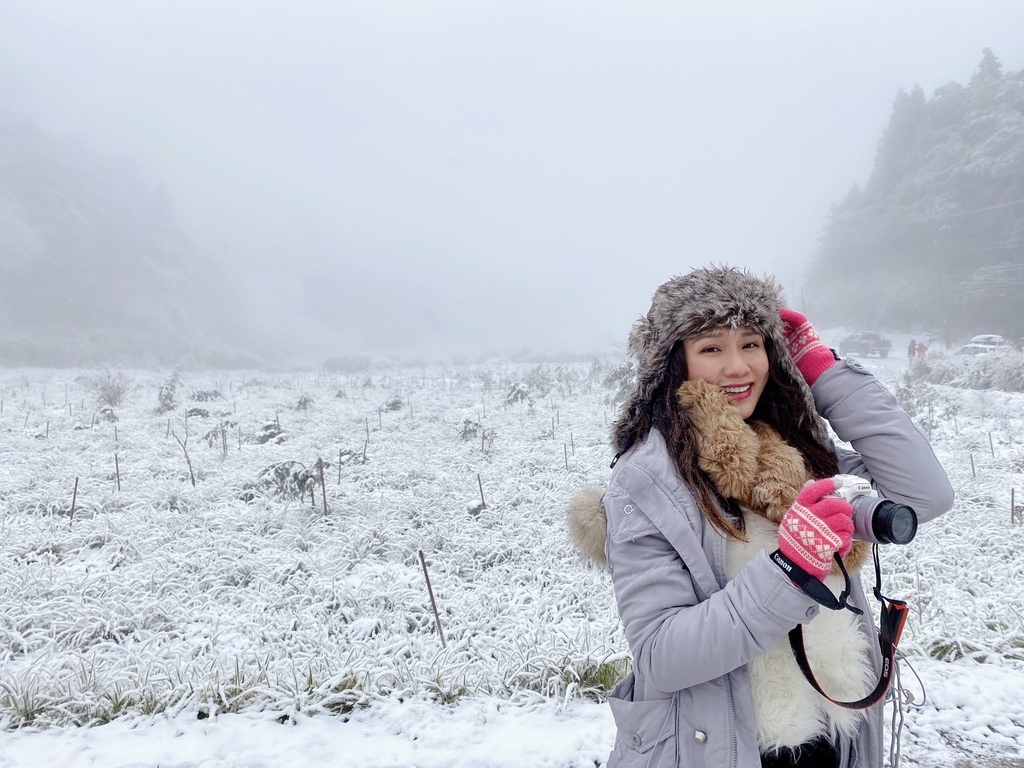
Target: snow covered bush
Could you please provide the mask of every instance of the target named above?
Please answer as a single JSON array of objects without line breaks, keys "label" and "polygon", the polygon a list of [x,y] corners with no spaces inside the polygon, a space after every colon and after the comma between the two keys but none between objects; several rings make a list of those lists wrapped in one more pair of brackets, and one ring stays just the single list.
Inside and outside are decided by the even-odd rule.
[{"label": "snow covered bush", "polygon": [[111,408],[115,408],[122,404],[132,385],[131,381],[127,378],[123,372],[112,372],[107,368],[88,377],[89,384],[97,403]]},{"label": "snow covered bush", "polygon": [[161,384],[158,393],[158,405],[156,412],[159,414],[167,413],[176,409],[178,404],[177,397],[177,389],[181,381],[180,376],[175,372]]},{"label": "snow covered bush", "polygon": [[952,354],[937,354],[921,360],[916,360],[911,368],[911,374],[914,378],[937,384],[942,384],[967,389],[997,389],[1013,392],[1024,392],[1024,354],[1012,352],[1004,354],[962,355]]}]

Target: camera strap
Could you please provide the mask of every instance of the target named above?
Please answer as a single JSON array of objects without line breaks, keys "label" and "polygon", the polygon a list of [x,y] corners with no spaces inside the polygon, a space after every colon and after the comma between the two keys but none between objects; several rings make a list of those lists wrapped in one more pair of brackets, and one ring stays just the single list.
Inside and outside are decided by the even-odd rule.
[{"label": "camera strap", "polygon": [[[903,601],[889,599],[882,595],[880,587],[881,579],[878,545],[873,546],[875,577],[875,587],[873,593],[881,604],[879,622],[878,637],[882,660],[882,665],[879,680],[873,691],[859,700],[850,702],[839,701],[829,696],[821,687],[813,675],[804,645],[802,624],[789,632],[790,644],[799,667],[810,685],[822,696],[838,706],[848,709],[866,709],[884,698],[895,673],[895,653],[909,613],[908,605]],[[836,556],[846,580],[846,586],[839,600],[832,596],[833,607],[819,599],[802,585],[800,586],[822,604],[835,610],[845,607],[857,613],[863,613],[845,602],[852,584],[840,558]]]}]

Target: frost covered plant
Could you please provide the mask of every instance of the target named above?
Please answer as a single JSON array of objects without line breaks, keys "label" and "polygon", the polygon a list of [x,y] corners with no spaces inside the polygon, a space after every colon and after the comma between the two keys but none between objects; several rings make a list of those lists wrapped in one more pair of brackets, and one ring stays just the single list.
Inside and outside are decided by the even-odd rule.
[{"label": "frost covered plant", "polygon": [[937,355],[921,361],[916,361],[912,368],[911,373],[914,378],[936,384],[943,384],[960,388],[977,390],[992,389],[1014,392],[1024,392],[1024,355],[1012,352],[1004,354],[987,354],[971,356],[953,355]]},{"label": "frost covered plant", "polygon": [[217,390],[198,390],[193,392],[189,395],[189,399],[195,402],[210,402],[223,399],[221,392]]},{"label": "frost covered plant", "polygon": [[636,373],[635,363],[630,362],[623,362],[608,372],[602,380],[602,387],[612,392],[606,399],[606,403],[614,405],[625,401],[635,381]]},{"label": "frost covered plant", "polygon": [[509,387],[504,400],[505,407],[520,403],[525,403],[530,406],[534,405],[529,388],[524,382],[515,382]]},{"label": "frost covered plant", "polygon": [[111,372],[107,367],[100,372],[89,378],[89,385],[98,403],[113,408],[121,405],[131,386],[131,381],[121,372]]},{"label": "frost covered plant", "polygon": [[930,440],[939,426],[955,420],[961,409],[957,401],[941,393],[921,376],[922,366],[915,366],[911,371],[905,374],[900,381],[890,387],[900,405]]},{"label": "frost covered plant", "polygon": [[258,444],[275,443],[283,443],[286,438],[286,433],[281,427],[279,422],[275,419],[264,422],[259,428],[253,436],[252,440]]},{"label": "frost covered plant", "polygon": [[158,392],[158,405],[156,411],[159,414],[167,413],[175,410],[177,406],[177,389],[181,382],[180,376],[175,372],[166,380],[161,385]]},{"label": "frost covered plant", "polygon": [[996,388],[1007,391],[1024,392],[1024,355],[1020,354],[999,355],[993,364],[993,383]]}]

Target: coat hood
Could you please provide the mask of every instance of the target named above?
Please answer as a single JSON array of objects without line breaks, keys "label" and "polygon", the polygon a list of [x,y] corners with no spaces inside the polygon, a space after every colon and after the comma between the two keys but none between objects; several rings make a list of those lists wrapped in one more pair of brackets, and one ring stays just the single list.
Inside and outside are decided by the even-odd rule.
[{"label": "coat hood", "polygon": [[649,311],[634,324],[629,337],[628,353],[636,362],[636,381],[612,429],[612,445],[617,454],[626,451],[640,436],[639,431],[644,415],[650,412],[656,391],[665,378],[670,357],[676,343],[718,326],[736,327],[745,326],[771,340],[774,351],[771,364],[782,378],[788,379],[803,392],[804,417],[819,443],[830,449],[831,444],[826,427],[817,414],[810,390],[789,354],[779,313],[785,305],[781,288],[772,276],[758,277],[747,271],[725,266],[698,269],[665,282],[655,291]]}]

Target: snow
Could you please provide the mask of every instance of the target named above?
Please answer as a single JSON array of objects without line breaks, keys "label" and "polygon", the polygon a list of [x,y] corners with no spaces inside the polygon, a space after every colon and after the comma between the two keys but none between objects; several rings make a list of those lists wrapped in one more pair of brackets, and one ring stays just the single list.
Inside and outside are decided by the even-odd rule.
[{"label": "snow", "polygon": [[[157,393],[170,372],[124,371],[134,384],[114,423],[92,422],[92,393],[74,371],[0,370],[0,732],[0,767],[209,768],[536,766],[602,766],[614,740],[614,724],[588,668],[622,663],[626,650],[606,575],[577,561],[565,539],[560,512],[572,492],[607,478],[607,423],[613,411],[600,381],[617,360],[595,365],[494,365],[382,371],[360,376],[183,374],[178,411],[156,415]],[[901,757],[903,766],[1018,765],[1024,760],[1024,555],[1008,531],[1010,490],[1023,488],[1024,448],[1014,441],[1024,420],[1024,395],[906,385],[904,359],[861,361],[902,394],[950,475],[959,497],[955,511],[926,526],[912,545],[883,551],[884,592],[909,603],[913,612],[903,642]],[[270,489],[248,504],[238,495],[276,462],[298,461],[311,468],[319,456],[328,462],[325,486],[299,500]],[[190,419],[188,450],[198,478],[193,489],[181,445],[188,390],[223,392],[209,419]],[[441,646],[418,553],[423,552],[447,643]],[[255,443],[260,424],[279,420],[286,436],[282,443]],[[229,450],[202,435],[228,422]],[[534,402],[503,403],[522,383]],[[406,407],[388,412],[385,403],[398,394]],[[76,512],[68,514],[77,477]]]},{"label": "snow", "polygon": [[[193,713],[121,721],[90,728],[57,728],[39,731],[21,730],[0,733],[0,768],[37,768],[44,765],[80,768],[274,768],[343,765],[352,768],[592,768],[606,760],[614,737],[614,725],[607,705],[583,701],[564,703],[539,700],[519,707],[491,697],[471,697],[447,706],[424,700],[385,701],[345,718],[300,715],[283,722],[266,714],[226,714],[198,721]],[[902,766],[995,765],[995,760],[1024,756],[1024,670],[996,665],[914,659],[914,670],[921,678],[928,697],[921,702],[921,684],[904,670],[904,682],[919,700],[908,709],[902,735]]]}]

